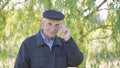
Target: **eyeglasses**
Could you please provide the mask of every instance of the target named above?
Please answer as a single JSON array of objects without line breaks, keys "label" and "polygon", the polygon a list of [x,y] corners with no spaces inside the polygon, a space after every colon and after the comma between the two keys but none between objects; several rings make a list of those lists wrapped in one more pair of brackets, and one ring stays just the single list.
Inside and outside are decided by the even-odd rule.
[{"label": "eyeglasses", "polygon": [[61,27],[61,23],[53,25],[51,23],[47,23],[47,27],[52,28],[56,28],[54,29],[59,30]]}]

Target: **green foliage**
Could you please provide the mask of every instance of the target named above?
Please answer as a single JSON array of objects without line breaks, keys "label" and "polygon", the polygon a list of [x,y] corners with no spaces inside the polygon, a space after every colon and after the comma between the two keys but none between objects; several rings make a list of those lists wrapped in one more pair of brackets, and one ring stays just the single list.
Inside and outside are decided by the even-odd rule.
[{"label": "green foliage", "polygon": [[[95,1],[97,0],[26,0],[23,2],[17,2],[13,3],[12,1],[8,0],[3,0],[1,1],[0,2],[0,68],[13,68],[14,62],[18,52],[20,46],[23,40],[27,37],[36,33],[41,29],[41,25],[42,13],[44,10],[50,9],[54,9],[62,11],[65,15],[65,20],[63,21],[66,27],[70,28],[71,34],[71,35],[77,43],[79,47],[79,49],[83,52],[84,56],[84,60],[82,64],[76,68],[88,68],[86,67],[93,68],[99,68],[97,67],[104,68],[109,68],[111,67],[116,68],[114,63],[115,62],[119,64],[120,63],[119,59],[120,59],[120,22],[120,11],[119,0],[113,0],[113,2],[108,3],[108,9],[106,9],[108,12],[107,20],[101,21],[98,13],[101,11],[100,8],[105,2],[106,4],[107,0],[105,0],[98,6],[95,5]],[[20,4],[24,7],[20,8],[20,5],[17,9],[16,6],[18,5]],[[10,65],[10,62],[9,62],[12,58],[12,65]],[[83,15],[87,12],[89,12],[87,15]],[[101,67],[99,66],[104,65],[104,67]],[[118,61],[117,61],[114,59],[118,59]],[[119,67],[120,65],[116,65],[117,66]]]}]

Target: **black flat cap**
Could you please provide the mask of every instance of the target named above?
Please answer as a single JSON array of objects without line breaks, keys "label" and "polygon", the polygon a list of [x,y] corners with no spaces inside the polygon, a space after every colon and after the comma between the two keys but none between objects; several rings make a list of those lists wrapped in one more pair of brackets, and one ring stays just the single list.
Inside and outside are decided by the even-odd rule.
[{"label": "black flat cap", "polygon": [[64,19],[64,14],[62,12],[55,10],[47,10],[43,13],[43,17],[46,18],[56,20],[60,20]]}]

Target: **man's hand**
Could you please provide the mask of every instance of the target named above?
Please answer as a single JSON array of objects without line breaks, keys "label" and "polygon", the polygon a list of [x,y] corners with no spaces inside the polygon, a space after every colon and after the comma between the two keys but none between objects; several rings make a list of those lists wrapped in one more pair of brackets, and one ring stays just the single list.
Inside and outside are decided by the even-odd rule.
[{"label": "man's hand", "polygon": [[68,41],[70,38],[70,33],[69,29],[65,27],[62,25],[61,24],[60,32],[62,36],[62,38],[66,41]]}]

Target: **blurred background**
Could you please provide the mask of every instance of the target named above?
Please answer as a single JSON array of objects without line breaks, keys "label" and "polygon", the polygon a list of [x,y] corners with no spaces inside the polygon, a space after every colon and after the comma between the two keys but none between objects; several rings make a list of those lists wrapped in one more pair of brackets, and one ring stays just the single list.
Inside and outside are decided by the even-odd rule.
[{"label": "blurred background", "polygon": [[37,33],[41,28],[41,24],[40,23],[42,18],[42,14],[44,10],[51,9],[55,9],[63,12],[65,15],[64,23],[66,27],[70,28],[71,34],[71,35],[74,39],[78,45],[80,50],[83,52],[84,56],[84,60],[82,64],[75,68],[120,68],[120,0],[0,0],[0,68],[14,68],[14,65],[17,54],[22,42],[25,38]]}]

